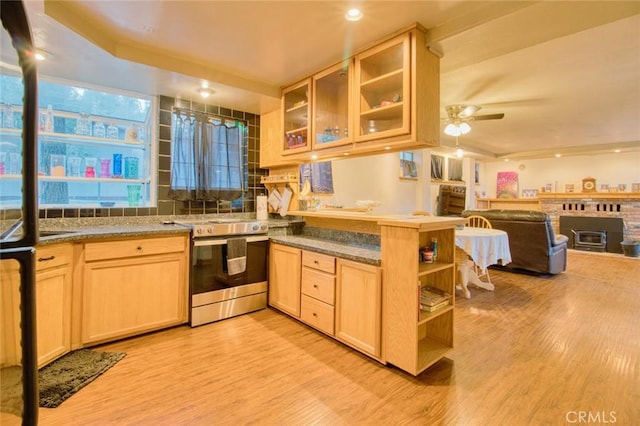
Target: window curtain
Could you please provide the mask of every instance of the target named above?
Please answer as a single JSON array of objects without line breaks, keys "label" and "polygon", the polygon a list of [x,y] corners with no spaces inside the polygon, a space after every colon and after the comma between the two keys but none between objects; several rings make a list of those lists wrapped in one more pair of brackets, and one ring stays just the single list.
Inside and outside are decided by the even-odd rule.
[{"label": "window curtain", "polygon": [[242,195],[245,188],[244,127],[236,123],[229,126],[222,120],[205,114],[174,111],[173,116],[172,141],[171,184],[169,195],[172,199],[179,200],[213,201],[224,200],[232,201]]}]

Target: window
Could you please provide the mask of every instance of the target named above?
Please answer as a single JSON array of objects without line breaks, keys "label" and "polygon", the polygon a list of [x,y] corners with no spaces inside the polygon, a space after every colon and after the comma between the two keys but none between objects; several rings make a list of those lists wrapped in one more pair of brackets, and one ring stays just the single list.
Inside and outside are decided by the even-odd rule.
[{"label": "window", "polygon": [[247,127],[245,122],[234,120],[230,121],[216,116],[175,108],[172,117],[172,156],[170,197],[177,200],[217,201],[222,200],[232,201],[240,197],[247,188],[248,173],[247,158]]},{"label": "window", "polygon": [[462,181],[463,173],[463,160],[456,158],[448,158],[448,180],[453,181]]},{"label": "window", "polygon": [[[39,202],[40,208],[142,207],[155,206],[155,162],[153,162],[155,146],[151,143],[152,127],[155,122],[155,101],[152,97],[71,83],[66,83],[40,78],[38,90],[39,100],[38,170]],[[11,168],[0,167],[3,208],[10,208],[21,201],[20,179],[22,160],[22,82],[20,77],[12,75],[3,67],[0,79],[0,103],[2,107],[2,127],[0,131],[0,159],[11,158]]]}]

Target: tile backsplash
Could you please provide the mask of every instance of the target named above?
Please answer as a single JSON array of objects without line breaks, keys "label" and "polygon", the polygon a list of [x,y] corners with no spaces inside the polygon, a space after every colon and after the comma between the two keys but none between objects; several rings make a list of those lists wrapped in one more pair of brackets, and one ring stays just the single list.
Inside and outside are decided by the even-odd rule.
[{"label": "tile backsplash", "polygon": [[[260,130],[260,116],[255,114],[178,98],[160,96],[158,100],[159,113],[158,117],[157,136],[158,146],[157,207],[133,208],[100,208],[40,209],[39,214],[40,218],[73,218],[175,215],[233,213],[246,213],[255,211],[255,202],[256,196],[266,191],[260,181],[261,176],[268,175],[268,170],[259,168]],[[177,201],[169,198],[171,153],[171,125],[172,109],[176,107],[214,114],[224,118],[244,120],[248,127],[248,190],[242,197],[241,207],[231,209],[231,202],[221,201],[210,202],[194,201]],[[4,219],[8,215],[3,213]]]}]

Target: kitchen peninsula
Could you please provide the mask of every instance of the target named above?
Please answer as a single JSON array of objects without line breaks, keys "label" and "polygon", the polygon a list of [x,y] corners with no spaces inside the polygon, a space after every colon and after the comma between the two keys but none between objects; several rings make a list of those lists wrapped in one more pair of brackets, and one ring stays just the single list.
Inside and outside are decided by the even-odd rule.
[{"label": "kitchen peninsula", "polygon": [[[270,257],[269,304],[287,314],[385,364],[392,364],[416,376],[442,358],[453,346],[455,287],[454,232],[456,226],[463,223],[463,219],[404,215],[378,215],[363,213],[318,210],[291,212],[304,217],[306,228],[323,230],[340,234],[344,242],[327,245],[327,241],[312,237],[294,236],[272,237]],[[448,304],[431,313],[420,309],[420,289],[434,289],[450,296]],[[434,242],[438,243],[438,260],[430,264],[419,260],[419,249]],[[379,236],[379,256],[376,248],[360,242],[362,234]]]}]

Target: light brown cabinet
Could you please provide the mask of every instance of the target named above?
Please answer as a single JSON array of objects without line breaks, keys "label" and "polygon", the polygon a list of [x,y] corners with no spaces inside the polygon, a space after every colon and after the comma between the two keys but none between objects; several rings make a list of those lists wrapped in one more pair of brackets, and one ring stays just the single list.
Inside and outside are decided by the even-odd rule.
[{"label": "light brown cabinet", "polygon": [[282,112],[280,108],[275,110],[261,115],[260,120],[260,168],[274,168],[289,164],[293,164],[293,162],[286,163],[287,158],[282,156],[283,151],[282,134]]},{"label": "light brown cabinet", "polygon": [[329,335],[334,336],[334,317],[335,283],[336,261],[335,257],[305,250],[302,254],[301,299],[301,320],[315,328]]},{"label": "light brown cabinet", "polygon": [[[435,220],[419,224],[405,224],[381,223],[382,258],[385,265],[383,274],[384,288],[384,317],[385,357],[388,362],[416,376],[442,358],[452,349],[454,341],[455,267],[454,249],[455,245],[455,222],[444,225]],[[419,289],[423,287],[430,287],[439,289],[451,295],[449,304],[433,312],[427,312],[420,309]],[[433,239],[437,239],[438,247],[437,261],[433,263],[424,263],[419,261],[419,248],[430,245]]]},{"label": "light brown cabinet", "polygon": [[282,121],[283,137],[283,155],[289,155],[309,151],[311,147],[309,138],[312,130],[310,93],[311,95],[311,79],[309,78],[303,81],[283,89],[282,102],[282,113],[283,117]]},{"label": "light brown cabinet", "polygon": [[[274,163],[285,164],[295,161],[302,162],[345,155],[365,155],[404,149],[416,149],[439,146],[440,115],[439,104],[439,58],[426,47],[426,30],[417,23],[390,36],[344,60],[284,89],[282,93],[282,154],[285,158]],[[277,149],[266,157],[278,154]],[[268,120],[260,126],[270,125]],[[270,148],[269,143],[260,149]]]},{"label": "light brown cabinet", "polygon": [[279,244],[270,244],[269,263],[269,282],[268,301],[269,305],[278,309],[296,318],[300,318],[300,302],[301,288],[300,284],[301,276],[301,250],[299,249]]},{"label": "light brown cabinet", "polygon": [[361,351],[376,358],[381,358],[382,289],[380,268],[373,266],[347,260],[339,259],[337,267],[336,312],[336,338]]},{"label": "light brown cabinet", "polygon": [[70,351],[71,347],[72,258],[73,250],[71,243],[51,246],[44,246],[36,248],[36,310],[37,336],[38,366],[40,367]]},{"label": "light brown cabinet", "polygon": [[[72,274],[72,244],[60,244],[58,245],[42,246],[36,247],[36,285],[35,283],[37,362],[39,368],[71,350],[71,296]],[[0,360],[1,365],[16,365],[21,363],[19,291],[20,279],[18,264],[14,261],[4,260],[0,263],[0,276],[2,284],[1,298],[2,312],[2,328],[0,334],[2,345]]]},{"label": "light brown cabinet", "polygon": [[184,236],[136,239],[89,243],[85,244],[84,257],[82,311],[82,344],[91,344],[184,323],[187,319],[188,263],[188,238]]},{"label": "light brown cabinet", "polygon": [[333,66],[313,76],[312,108],[313,114],[312,139],[312,147],[314,151],[343,146],[353,143],[353,130],[352,119],[353,115],[352,88],[353,60],[349,59]]}]

